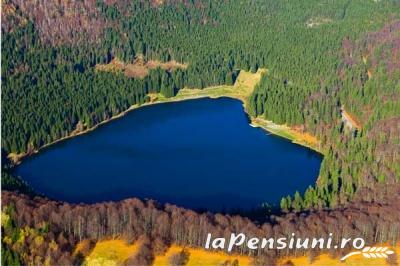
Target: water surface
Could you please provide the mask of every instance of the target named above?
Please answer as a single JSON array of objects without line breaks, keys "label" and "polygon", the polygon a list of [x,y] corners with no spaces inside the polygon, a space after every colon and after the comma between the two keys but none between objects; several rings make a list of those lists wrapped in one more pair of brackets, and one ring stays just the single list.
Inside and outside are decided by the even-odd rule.
[{"label": "water surface", "polygon": [[73,202],[85,202],[89,203],[110,200],[117,200],[131,197],[150,198],[191,208],[205,208],[216,211],[236,208],[249,209],[266,202],[274,204],[279,203],[280,198],[297,190],[302,192],[310,185],[314,184],[319,172],[321,156],[308,149],[267,133],[261,129],[251,127],[240,101],[226,98],[219,99],[203,99],[149,106],[133,111],[121,118],[106,124],[91,132],[54,145],[23,161],[15,171],[37,191],[51,198]]}]

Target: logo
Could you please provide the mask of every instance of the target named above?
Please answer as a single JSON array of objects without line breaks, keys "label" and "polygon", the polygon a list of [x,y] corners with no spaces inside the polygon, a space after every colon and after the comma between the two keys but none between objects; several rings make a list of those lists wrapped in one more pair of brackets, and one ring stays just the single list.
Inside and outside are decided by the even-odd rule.
[{"label": "logo", "polygon": [[390,248],[386,247],[372,247],[366,246],[360,251],[351,252],[340,259],[342,261],[346,260],[346,259],[355,255],[360,255],[360,254],[366,258],[388,258],[388,255],[394,254],[394,251],[388,249]]},{"label": "logo", "polygon": [[234,251],[235,248],[240,247],[245,247],[251,250],[264,249],[275,249],[279,250],[286,249],[316,249],[325,250],[334,248],[335,249],[344,249],[350,245],[355,251],[349,253],[340,259],[342,262],[351,257],[357,255],[361,255],[365,258],[388,258],[388,256],[396,253],[388,247],[381,246],[373,247],[365,245],[365,241],[362,237],[352,238],[341,238],[335,243],[334,238],[332,233],[325,237],[303,238],[296,237],[295,233],[293,233],[287,237],[273,238],[275,237],[249,237],[242,233],[231,233],[230,238],[220,237],[213,237],[211,233],[208,233],[204,249],[226,250],[229,253]]}]

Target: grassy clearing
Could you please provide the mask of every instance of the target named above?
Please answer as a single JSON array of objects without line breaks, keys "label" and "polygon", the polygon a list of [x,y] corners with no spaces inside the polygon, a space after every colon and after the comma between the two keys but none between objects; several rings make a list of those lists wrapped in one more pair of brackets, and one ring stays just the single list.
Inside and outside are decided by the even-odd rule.
[{"label": "grassy clearing", "polygon": [[133,63],[126,63],[118,59],[119,58],[114,58],[110,63],[106,64],[97,64],[95,67],[95,71],[114,72],[112,73],[123,72],[127,77],[143,79],[145,77],[149,74],[149,70],[159,67],[165,70],[171,71],[178,68],[183,69],[187,69],[187,64],[180,63],[173,60],[166,62],[162,62],[155,60],[151,60],[146,62],[143,58],[137,57]]},{"label": "grassy clearing", "polygon": [[130,257],[135,255],[138,251],[139,243],[135,243],[129,246],[125,241],[121,240],[105,240],[97,242],[95,246],[90,255],[85,258],[84,265],[87,266],[102,266],[100,265],[108,266],[119,265],[126,261]]},{"label": "grassy clearing", "polygon": [[[195,248],[189,248],[185,249],[190,253],[188,263],[185,265],[190,266],[200,266],[198,265],[207,266],[213,266],[224,265],[225,262],[233,262],[236,260],[238,261],[240,266],[244,266],[251,265],[252,258],[247,256],[233,255],[229,255],[223,252],[213,252]],[[155,260],[153,264],[155,266],[166,266],[170,265],[169,261],[171,256],[182,251],[183,247],[172,245],[164,255],[160,256],[156,256]]]},{"label": "grassy clearing", "polygon": [[261,79],[262,75],[268,71],[265,69],[260,69],[255,73],[253,73],[244,71],[240,71],[240,73],[236,80],[235,84],[232,86],[223,86],[211,87],[200,90],[196,89],[184,89],[179,91],[176,97],[187,97],[191,95],[202,95],[205,97],[215,98],[222,97],[229,97],[241,100],[246,106],[248,100],[254,89]]},{"label": "grassy clearing", "polygon": [[244,71],[240,71],[240,73],[236,80],[235,84],[231,86],[226,85],[209,87],[202,89],[185,88],[180,90],[175,96],[170,98],[166,98],[161,94],[154,94],[150,95],[150,97],[154,103],[159,102],[171,102],[208,97],[213,98],[227,97],[237,99],[242,101],[245,107],[247,105],[248,99],[252,93],[256,84],[260,81],[262,75],[268,71],[265,69],[260,69],[255,73],[253,73]]},{"label": "grassy clearing", "polygon": [[[138,251],[139,243],[129,245],[122,240],[106,240],[99,241],[84,262],[84,265],[109,266],[122,264],[130,257],[135,255]],[[384,258],[373,258],[369,259],[365,258],[361,255],[357,255],[349,258],[345,261],[341,262],[338,257],[334,258],[325,253],[310,260],[308,256],[292,257],[282,258],[277,261],[277,265],[285,265],[302,266],[306,265],[315,266],[334,266],[338,265],[349,266],[379,266],[392,265]],[[249,256],[210,251],[199,248],[185,248],[189,253],[189,259],[186,266],[214,266],[223,265],[227,262],[233,263],[236,259],[240,266],[252,265],[254,259]],[[176,245],[172,245],[165,254],[156,256],[153,263],[154,266],[166,266],[170,265],[170,258],[174,255],[182,251],[183,247]],[[399,254],[400,252],[400,246],[393,248],[389,248]],[[389,259],[393,263],[399,263],[398,258],[394,257]]]}]

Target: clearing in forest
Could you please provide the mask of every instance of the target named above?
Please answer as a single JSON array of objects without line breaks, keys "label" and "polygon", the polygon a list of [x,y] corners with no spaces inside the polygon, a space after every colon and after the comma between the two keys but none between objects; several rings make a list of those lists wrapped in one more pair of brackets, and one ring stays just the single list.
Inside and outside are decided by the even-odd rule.
[{"label": "clearing in forest", "polygon": [[[249,256],[234,254],[228,254],[222,251],[211,251],[200,248],[185,247],[176,245],[172,245],[164,254],[155,256],[152,266],[163,266],[174,265],[180,253],[185,249],[186,257],[185,261],[187,266],[206,265],[212,266],[223,265],[231,265],[237,262],[240,266],[252,265],[254,258]],[[126,262],[127,259],[136,256],[140,245],[139,241],[129,246],[124,240],[105,240],[99,241],[89,255],[85,258],[84,265],[120,265]],[[379,266],[390,265],[386,258],[379,258],[367,259],[361,255],[354,256],[342,262],[340,261],[340,257],[333,257],[329,254],[323,253],[312,258],[307,255],[296,257],[279,258],[276,265],[288,265],[299,266],[303,265],[318,266],[332,266],[336,265],[353,266]],[[400,252],[400,247],[397,246],[390,249],[398,253]],[[399,262],[397,258],[392,258],[391,262],[395,264]]]},{"label": "clearing in forest", "polygon": [[142,79],[148,75],[151,69],[155,69],[159,67],[164,70],[171,71],[175,69],[186,69],[188,64],[179,63],[174,60],[166,62],[162,62],[155,60],[151,60],[146,62],[142,57],[138,57],[131,63],[126,63],[122,61],[115,57],[110,63],[106,64],[97,64],[95,67],[96,71],[115,72],[123,72],[127,77],[136,78]]},{"label": "clearing in forest", "polygon": [[139,249],[140,243],[138,241],[131,245],[122,240],[116,240],[108,240],[98,241],[93,249],[89,255],[85,258],[84,263],[85,266],[92,266],[105,265],[109,266],[116,265],[120,265],[126,261],[130,257],[135,256]]},{"label": "clearing in forest", "polygon": [[[222,252],[213,252],[198,248],[185,248],[187,252],[187,266],[208,265],[232,265],[236,261],[242,266],[251,265],[252,259],[251,257],[247,256],[231,254],[232,255]],[[158,266],[175,265],[172,262],[174,256],[177,256],[184,249],[180,246],[172,245],[165,254],[160,256],[156,256],[153,265]]]},{"label": "clearing in forest", "polygon": [[263,74],[267,73],[267,69],[258,69],[257,73],[253,73],[241,70],[233,86],[226,85],[214,86],[201,89],[186,88],[179,90],[176,96],[170,98],[166,98],[161,94],[153,95],[149,96],[156,101],[165,102],[199,98],[207,97],[211,98],[228,97],[238,99],[242,101],[245,107],[249,97],[252,93],[255,87],[259,82]]}]

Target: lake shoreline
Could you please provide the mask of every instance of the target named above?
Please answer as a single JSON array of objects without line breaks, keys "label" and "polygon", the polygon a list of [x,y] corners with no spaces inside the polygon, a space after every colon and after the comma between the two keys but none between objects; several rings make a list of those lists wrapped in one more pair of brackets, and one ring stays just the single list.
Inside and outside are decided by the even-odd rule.
[{"label": "lake shoreline", "polygon": [[74,130],[68,135],[46,144],[36,149],[23,153],[17,154],[13,153],[9,153],[7,157],[16,165],[20,164],[24,158],[28,157],[32,155],[36,154],[42,150],[47,148],[53,145],[66,140],[82,135],[89,133],[93,131],[99,127],[124,116],[130,112],[138,109],[142,107],[171,102],[177,102],[195,99],[206,98],[203,96],[195,98],[180,99],[176,99],[165,101],[157,101],[145,103],[140,105],[136,104],[131,106],[127,109],[118,114],[100,122],[93,126],[89,128],[79,131]]},{"label": "lake shoreline", "polygon": [[301,131],[286,125],[282,125],[276,124],[269,120],[259,117],[253,118],[255,117],[250,117],[251,121],[250,125],[253,127],[259,127],[263,129],[269,133],[292,141],[292,143],[308,148],[323,155],[322,149],[321,149],[319,141],[313,136],[306,132],[301,132]]},{"label": "lake shoreline", "polygon": [[265,69],[260,69],[255,73],[241,71],[241,72],[234,86],[222,85],[209,87],[202,89],[190,89],[186,88],[182,89],[173,97],[167,98],[160,94],[149,94],[151,102],[147,102],[140,105],[138,104],[133,105],[124,111],[107,119],[102,121],[91,127],[80,131],[74,130],[68,135],[46,144],[40,147],[24,153],[9,153],[7,157],[16,165],[20,164],[24,158],[36,154],[42,150],[60,142],[70,139],[74,137],[89,133],[101,126],[124,116],[130,112],[138,109],[142,107],[165,103],[169,103],[206,98],[215,99],[225,97],[235,99],[241,101],[243,106],[244,111],[249,118],[250,122],[250,126],[256,127],[260,127],[269,133],[290,140],[294,143],[308,148],[322,154],[318,140],[314,136],[284,125],[279,125],[260,117],[252,117],[247,111],[247,104],[248,98],[251,94],[255,86],[261,78],[261,75],[268,71]]},{"label": "lake shoreline", "polygon": [[[49,197],[71,203],[95,203],[105,201],[117,201],[131,197],[156,199],[161,204],[171,203],[197,211],[207,210],[213,212],[245,213],[258,208],[260,204],[267,202],[272,206],[278,206],[281,198],[297,190],[302,191],[315,182],[322,157],[316,153],[275,136],[268,135],[264,130],[250,127],[250,118],[243,112],[242,102],[232,98],[224,97],[217,99],[204,98],[157,105],[154,101],[153,106],[141,109],[98,129],[87,135],[58,144],[23,160],[21,164],[15,167],[14,174],[21,177],[36,190]],[[258,185],[262,182],[269,185],[267,190]],[[171,181],[167,184],[162,185],[166,175]],[[192,185],[193,180],[197,180],[202,184]],[[236,180],[227,189],[226,185],[232,180]],[[80,184],[80,189],[76,191],[76,184]],[[266,165],[269,172],[264,172]],[[286,169],[287,165],[291,165],[290,169]]]},{"label": "lake shoreline", "polygon": [[255,118],[249,115],[245,107],[246,106],[242,99],[225,95],[216,96],[198,95],[197,96],[193,96],[181,98],[175,98],[173,97],[146,103],[139,105],[133,105],[120,113],[100,122],[92,127],[79,131],[73,131],[69,135],[56,140],[31,151],[19,154],[11,153],[7,156],[16,165],[20,164],[24,158],[31,156],[47,148],[63,141],[92,132],[99,127],[124,116],[130,112],[138,109],[142,107],[166,103],[172,103],[205,98],[216,99],[225,97],[240,100],[243,105],[244,111],[250,120],[249,125],[253,127],[259,127],[269,133],[292,141],[292,143],[300,145],[322,154],[322,151],[315,145],[305,142],[301,138],[294,136],[295,130],[284,125],[275,124],[271,121],[259,117]]}]

